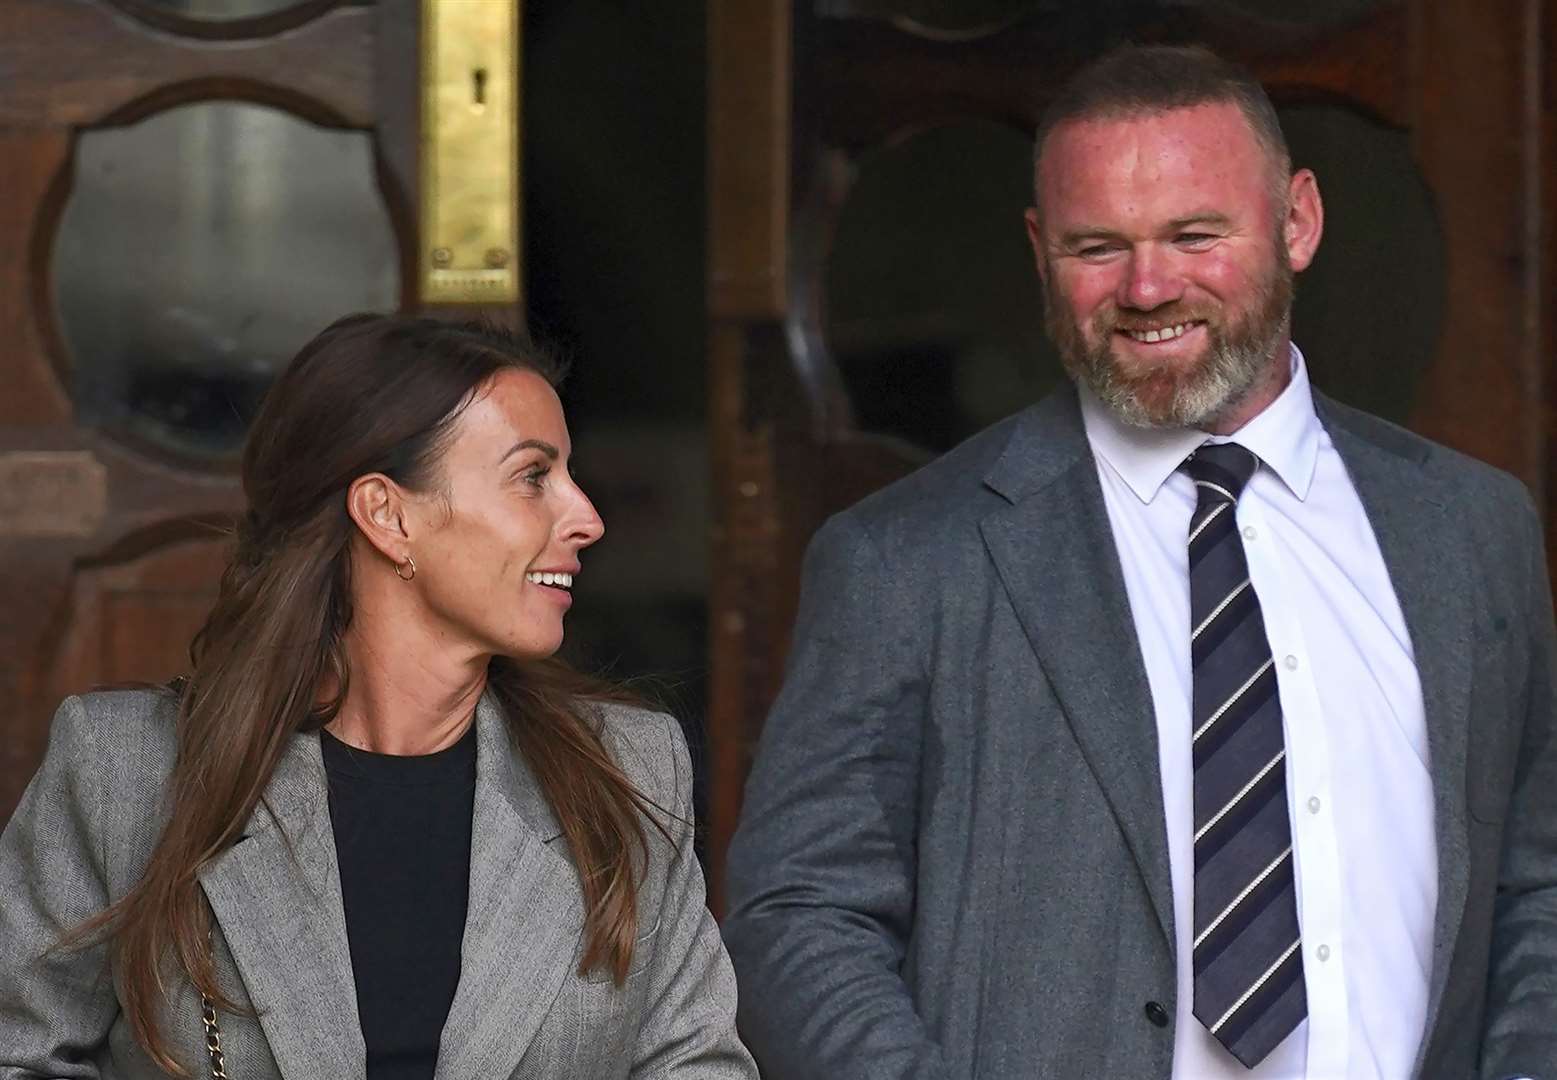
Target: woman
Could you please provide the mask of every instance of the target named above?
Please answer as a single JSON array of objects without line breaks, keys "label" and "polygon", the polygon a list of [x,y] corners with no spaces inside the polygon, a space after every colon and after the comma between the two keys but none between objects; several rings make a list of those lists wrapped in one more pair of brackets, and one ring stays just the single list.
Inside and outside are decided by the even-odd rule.
[{"label": "woman", "polygon": [[676,723],[634,707],[555,661],[580,552],[602,536],[602,521],[568,472],[569,441],[550,366],[529,347],[485,327],[361,314],[338,321],[305,347],[270,391],[246,445],[242,477],[249,505],[217,602],[192,648],[193,670],[178,690],[87,693],[60,706],[45,760],[0,840],[0,1077],[154,1077],[168,1073],[256,1078],[748,1078],[756,1071],[734,1033],[735,987],[691,849],[690,767]]}]

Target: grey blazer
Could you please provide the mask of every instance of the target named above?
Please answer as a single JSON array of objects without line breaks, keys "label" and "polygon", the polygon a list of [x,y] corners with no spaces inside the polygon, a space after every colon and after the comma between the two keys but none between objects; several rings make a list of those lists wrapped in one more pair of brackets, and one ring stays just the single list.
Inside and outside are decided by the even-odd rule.
[{"label": "grey blazer", "polygon": [[[809,550],[788,676],[764,732],[727,868],[731,908],[723,929],[741,985],[741,1028],[769,1080],[1154,1079],[1170,1075],[1176,999],[1171,890],[1153,705],[1096,471],[1073,391],[1066,390],[1001,424],[826,524]],[[1553,617],[1539,525],[1527,494],[1513,478],[1355,411],[1321,399],[1320,412],[1364,502],[1406,617],[1423,688],[1434,785],[1439,886],[1427,1028],[1416,1072],[1433,1080],[1557,1075],[1557,740],[1553,728]]]},{"label": "grey blazer", "polygon": [[[650,828],[651,854],[641,895],[634,969],[621,989],[602,976],[578,976],[583,911],[576,875],[556,821],[523,760],[511,747],[500,711],[487,699],[477,707],[478,743],[468,912],[458,989],[442,1036],[437,1078],[746,1080],[757,1074],[734,1030],[735,984],[714,923],[706,909],[702,877],[690,846],[690,766],[678,725],[662,715],[618,707],[604,709],[606,745],[641,790],[684,820],[671,822],[674,847]],[[146,1080],[163,1075],[136,1046],[124,1021],[103,949],[46,952],[59,935],[123,895],[138,880],[160,828],[162,791],[175,753],[172,697],[149,690],[91,694],[67,700],[56,715],[46,759],[0,839],[0,1078],[83,1077]],[[219,983],[235,1002],[258,1010],[259,1019],[221,1015],[228,1075],[237,1080],[361,1080],[365,1062],[318,736],[294,736],[243,838],[199,872],[216,919],[213,939]],[[209,1075],[198,994],[180,978],[162,1015],[164,1029],[195,1078]]]}]

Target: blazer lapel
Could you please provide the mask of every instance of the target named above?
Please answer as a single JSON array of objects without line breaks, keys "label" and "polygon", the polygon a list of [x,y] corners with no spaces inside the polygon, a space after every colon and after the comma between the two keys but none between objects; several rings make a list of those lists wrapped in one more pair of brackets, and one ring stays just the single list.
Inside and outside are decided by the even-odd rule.
[{"label": "blazer lapel", "polygon": [[1470,582],[1463,576],[1472,562],[1443,504],[1433,501],[1421,468],[1427,455],[1415,441],[1384,448],[1347,427],[1343,416],[1316,395],[1316,404],[1360,496],[1377,539],[1407,626],[1422,690],[1434,792],[1438,890],[1424,1052],[1442,1000],[1467,897],[1469,865],[1466,807],[1466,751],[1473,619]]},{"label": "blazer lapel", "polygon": [[201,869],[198,875],[242,978],[280,1071],[287,1080],[311,1080],[319,1075],[359,1080],[365,1076],[365,1049],[360,1027],[322,759],[317,734],[294,736],[249,824],[247,836]]},{"label": "blazer lapel", "polygon": [[1040,664],[1054,690],[1080,748],[1108,800],[1142,875],[1171,954],[1173,947],[1173,906],[1154,710],[1112,532],[1074,392],[1060,392],[1043,401],[1017,425],[1007,449],[986,478],[986,485],[1009,501],[980,522],[986,547]]},{"label": "blazer lapel", "polygon": [[513,1074],[577,960],[584,915],[577,877],[561,839],[561,831],[533,775],[512,746],[503,713],[488,696],[477,705],[478,751],[467,922],[463,940],[461,978],[442,1036],[435,1080],[461,1080],[468,1077],[507,1077]]}]

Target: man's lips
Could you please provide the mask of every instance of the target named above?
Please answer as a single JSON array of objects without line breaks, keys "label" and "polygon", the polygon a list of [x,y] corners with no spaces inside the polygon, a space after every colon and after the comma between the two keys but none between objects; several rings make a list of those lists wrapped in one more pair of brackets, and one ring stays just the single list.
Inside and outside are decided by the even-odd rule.
[{"label": "man's lips", "polygon": [[1114,328],[1114,333],[1126,338],[1137,345],[1164,345],[1179,341],[1204,329],[1205,321],[1200,319],[1186,319],[1175,322],[1170,322]]}]

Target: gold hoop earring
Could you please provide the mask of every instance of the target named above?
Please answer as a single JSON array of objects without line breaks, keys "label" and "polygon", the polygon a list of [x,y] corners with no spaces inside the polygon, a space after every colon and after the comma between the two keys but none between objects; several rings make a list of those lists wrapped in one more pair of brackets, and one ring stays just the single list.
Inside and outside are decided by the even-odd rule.
[{"label": "gold hoop earring", "polygon": [[[403,581],[409,582],[416,576],[416,568],[413,557],[408,553],[405,558],[404,563],[395,565],[395,574]],[[409,567],[409,575],[401,571]]]}]

